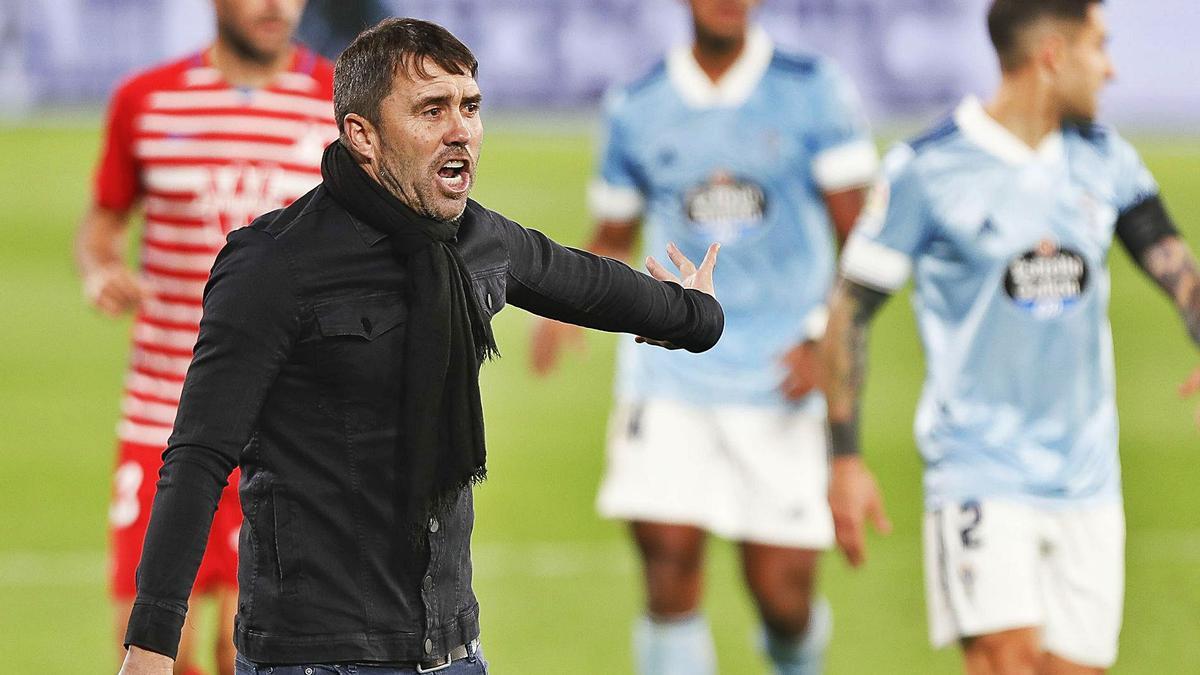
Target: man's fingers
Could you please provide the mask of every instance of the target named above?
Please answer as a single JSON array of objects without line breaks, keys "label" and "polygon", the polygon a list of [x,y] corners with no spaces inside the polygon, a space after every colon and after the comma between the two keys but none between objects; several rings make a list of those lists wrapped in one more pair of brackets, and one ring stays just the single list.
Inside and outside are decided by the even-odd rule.
[{"label": "man's fingers", "polygon": [[871,505],[869,515],[876,530],[880,533],[886,535],[891,533],[892,529],[892,523],[888,517],[881,497],[877,494]]},{"label": "man's fingers", "polygon": [[662,281],[680,284],[680,280],[664,266],[660,263],[652,256],[646,258],[647,271],[656,279]]},{"label": "man's fingers", "polygon": [[849,564],[853,567],[861,566],[865,556],[865,541],[861,521],[846,519],[838,522],[836,529],[836,537],[838,544]]},{"label": "man's fingers", "polygon": [[694,263],[673,243],[669,243],[667,247],[667,252],[668,256],[672,262],[679,270],[681,278],[687,278],[695,274],[697,269]]},{"label": "man's fingers", "polygon": [[708,248],[699,268],[698,273],[705,274],[711,276],[715,268],[719,251],[721,246],[719,243],[712,243]]}]

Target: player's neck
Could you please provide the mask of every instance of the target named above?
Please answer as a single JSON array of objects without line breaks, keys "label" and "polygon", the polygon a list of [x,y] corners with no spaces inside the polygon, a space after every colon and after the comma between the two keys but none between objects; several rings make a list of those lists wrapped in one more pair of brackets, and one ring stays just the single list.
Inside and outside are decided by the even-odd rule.
[{"label": "player's neck", "polygon": [[985,107],[987,113],[1001,125],[1031,148],[1036,149],[1047,136],[1060,129],[1062,122],[1061,110],[1055,105],[1047,88],[1034,76],[1013,76],[1005,75],[993,99]]},{"label": "player's neck", "polygon": [[265,61],[249,58],[218,37],[209,50],[209,63],[221,73],[223,79],[231,86],[240,87],[260,88],[269,84],[274,77],[288,68],[293,58],[295,46],[290,44],[272,59]]},{"label": "player's neck", "polygon": [[721,79],[737,60],[742,53],[746,44],[746,36],[743,35],[733,39],[715,36],[707,33],[697,27],[695,40],[693,44],[692,52],[697,64],[713,83],[717,83]]}]

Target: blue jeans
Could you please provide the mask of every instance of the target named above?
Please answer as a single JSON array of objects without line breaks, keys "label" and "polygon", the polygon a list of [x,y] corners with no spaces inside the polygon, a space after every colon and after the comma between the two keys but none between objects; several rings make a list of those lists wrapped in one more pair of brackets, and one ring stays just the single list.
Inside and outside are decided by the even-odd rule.
[{"label": "blue jeans", "polygon": [[[417,675],[416,668],[403,668],[357,664],[317,664],[295,665],[256,665],[245,658],[239,653],[236,658],[236,675]],[[488,666],[480,648],[473,654],[463,659],[455,661],[447,667],[434,671],[435,675],[488,675]]]}]

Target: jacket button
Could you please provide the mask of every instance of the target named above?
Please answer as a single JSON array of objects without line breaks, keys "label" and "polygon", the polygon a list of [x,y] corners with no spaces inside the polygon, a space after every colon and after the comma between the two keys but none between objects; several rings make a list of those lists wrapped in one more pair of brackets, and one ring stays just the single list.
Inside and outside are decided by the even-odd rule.
[{"label": "jacket button", "polygon": [[436,533],[440,528],[440,524],[437,518],[431,518],[429,526],[429,531],[432,533]]},{"label": "jacket button", "polygon": [[434,584],[431,576],[425,576],[423,583],[423,588],[427,591],[431,590]]},{"label": "jacket button", "polygon": [[433,650],[433,645],[432,640],[427,638],[424,643],[424,650],[426,654],[431,654]]},{"label": "jacket button", "polygon": [[371,322],[368,317],[361,317],[361,324],[366,334],[369,335],[372,333],[373,327]]}]

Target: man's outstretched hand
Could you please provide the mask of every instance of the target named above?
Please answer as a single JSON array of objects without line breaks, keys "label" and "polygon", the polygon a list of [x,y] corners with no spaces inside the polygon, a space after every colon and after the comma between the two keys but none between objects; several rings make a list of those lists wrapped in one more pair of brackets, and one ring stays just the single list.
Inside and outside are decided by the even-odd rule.
[{"label": "man's outstretched hand", "polygon": [[[646,259],[647,270],[656,280],[678,284],[688,289],[694,289],[715,297],[715,291],[713,281],[713,274],[720,246],[719,242],[710,245],[701,263],[698,268],[674,243],[669,243],[667,249],[667,255],[680,272],[678,277],[652,256]],[[654,345],[670,349],[679,349],[679,347],[669,342],[654,340],[638,336],[636,342]]]}]

